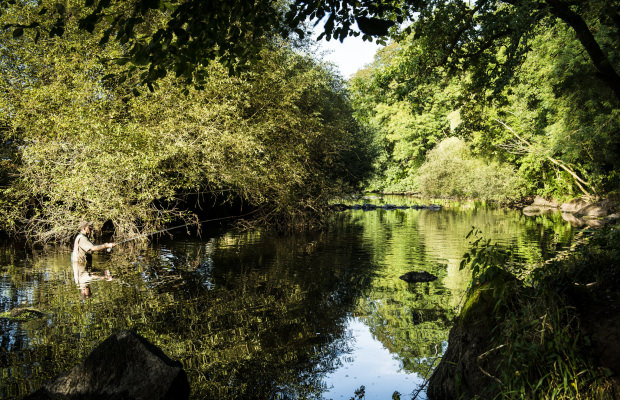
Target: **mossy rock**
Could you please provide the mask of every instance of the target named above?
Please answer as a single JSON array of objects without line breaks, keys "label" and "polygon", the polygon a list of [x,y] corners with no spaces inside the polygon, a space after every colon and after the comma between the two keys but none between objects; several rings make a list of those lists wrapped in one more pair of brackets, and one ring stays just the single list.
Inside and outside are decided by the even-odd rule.
[{"label": "mossy rock", "polygon": [[18,307],[11,310],[0,313],[0,319],[6,319],[10,320],[23,322],[38,319],[45,317],[46,314],[39,310],[34,308],[26,307]]},{"label": "mossy rock", "polygon": [[514,294],[520,286],[517,279],[513,275],[498,267],[490,267],[478,281],[474,285],[468,294],[466,300],[460,313],[460,319],[462,324],[473,324],[486,321],[498,311],[497,306],[502,302]]},{"label": "mossy rock", "polygon": [[[492,347],[493,330],[512,298],[520,288],[519,282],[509,273],[499,268],[486,271],[481,281],[470,290],[464,305],[449,334],[448,347],[440,363],[429,380],[428,399],[467,399],[476,397],[485,398],[492,398],[496,389],[496,382],[482,372],[483,369],[492,375],[496,375],[499,365],[498,352],[488,352]],[[488,355],[481,358],[484,353]]]}]

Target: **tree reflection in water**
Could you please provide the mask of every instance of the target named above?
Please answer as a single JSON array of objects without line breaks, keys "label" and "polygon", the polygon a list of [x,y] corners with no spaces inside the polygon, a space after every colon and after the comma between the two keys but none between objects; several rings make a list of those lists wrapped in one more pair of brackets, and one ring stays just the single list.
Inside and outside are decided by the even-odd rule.
[{"label": "tree reflection in water", "polygon": [[[346,362],[346,355],[356,350],[349,324],[353,318],[369,327],[371,335],[399,360],[399,368],[405,373],[426,375],[443,351],[451,319],[459,302],[460,290],[468,284],[450,268],[467,248],[464,238],[474,219],[484,214],[499,231],[494,235],[524,241],[535,259],[547,250],[532,248],[531,242],[546,238],[570,237],[552,233],[566,228],[523,221],[519,216],[461,212],[462,218],[448,210],[433,214],[411,210],[401,211],[352,212],[340,214],[327,231],[314,234],[279,236],[258,231],[242,233],[208,228],[209,237],[164,239],[146,248],[131,251],[127,248],[95,257],[93,270],[110,270],[115,280],[91,282],[92,298],[81,299],[73,282],[68,253],[32,253],[6,246],[2,248],[0,278],[2,311],[24,303],[44,311],[48,317],[23,323],[0,318],[0,366],[2,374],[0,398],[21,397],[54,376],[71,368],[100,342],[117,329],[133,329],[163,349],[167,355],[182,362],[192,386],[192,398],[245,399],[321,398],[326,392],[326,377]],[[441,277],[436,282],[412,285],[397,279],[414,266]]]}]

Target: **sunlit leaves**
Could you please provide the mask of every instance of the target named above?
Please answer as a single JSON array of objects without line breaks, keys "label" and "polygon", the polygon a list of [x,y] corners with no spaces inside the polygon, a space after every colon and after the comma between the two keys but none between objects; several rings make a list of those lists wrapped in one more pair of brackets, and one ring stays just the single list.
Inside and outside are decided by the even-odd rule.
[{"label": "sunlit leaves", "polygon": [[[154,64],[142,71],[151,80],[145,85],[131,75],[117,72],[140,68],[128,63],[124,47],[111,42],[104,51],[93,51],[96,38],[82,35],[70,24],[70,32],[53,41],[46,40],[37,46],[22,47],[12,36],[5,36],[5,74],[1,83],[5,95],[0,98],[0,108],[11,110],[12,118],[5,120],[9,130],[20,142],[19,163],[12,172],[13,184],[4,209],[7,227],[19,220],[21,232],[40,241],[60,240],[72,234],[79,219],[111,221],[119,236],[156,229],[174,218],[189,218],[183,200],[188,192],[217,201],[235,200],[264,209],[265,218],[286,226],[322,220],[320,211],[334,194],[354,188],[363,177],[368,157],[365,138],[351,116],[351,110],[341,82],[310,59],[281,46],[262,51],[260,62],[244,77],[230,76],[225,65],[213,62],[194,72],[203,83],[199,91],[188,87]],[[15,218],[13,205],[24,212]]]}]

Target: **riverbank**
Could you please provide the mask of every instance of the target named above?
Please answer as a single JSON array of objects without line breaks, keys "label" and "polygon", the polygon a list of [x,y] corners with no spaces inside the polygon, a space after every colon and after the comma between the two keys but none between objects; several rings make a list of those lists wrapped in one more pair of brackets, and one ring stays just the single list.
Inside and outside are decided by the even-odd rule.
[{"label": "riverbank", "polygon": [[487,264],[478,265],[481,272],[475,276],[475,283],[469,291],[467,300],[450,333],[448,350],[429,381],[429,399],[491,398],[617,399],[620,393],[620,291],[618,283],[620,276],[620,228],[616,225],[591,234],[583,234],[571,251],[539,266],[524,274]]}]

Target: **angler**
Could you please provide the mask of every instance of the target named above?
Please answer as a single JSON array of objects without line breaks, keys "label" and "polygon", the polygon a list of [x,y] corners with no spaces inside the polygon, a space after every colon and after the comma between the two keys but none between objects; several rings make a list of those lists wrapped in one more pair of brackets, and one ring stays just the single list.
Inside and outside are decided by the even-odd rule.
[{"label": "angler", "polygon": [[[102,279],[90,273],[90,264],[92,252],[105,249],[110,249],[116,245],[116,243],[106,243],[99,245],[94,245],[87,236],[91,233],[93,222],[82,222],[79,226],[79,232],[75,239],[73,250],[71,257],[74,279],[80,290],[81,295],[85,297],[90,297],[90,293],[89,282],[94,279]],[[106,270],[105,278],[109,278],[109,274]]]}]

